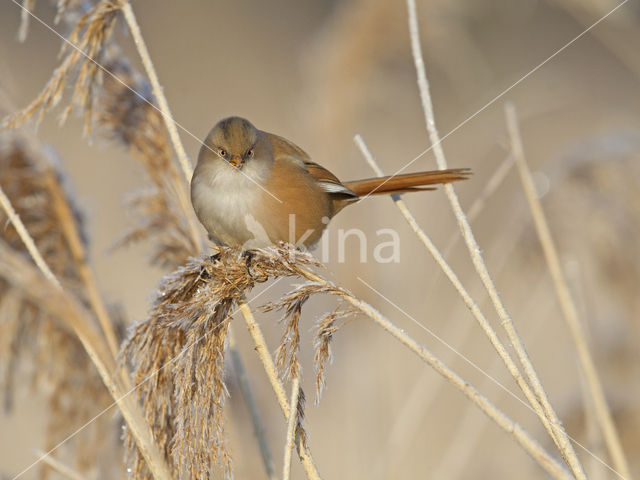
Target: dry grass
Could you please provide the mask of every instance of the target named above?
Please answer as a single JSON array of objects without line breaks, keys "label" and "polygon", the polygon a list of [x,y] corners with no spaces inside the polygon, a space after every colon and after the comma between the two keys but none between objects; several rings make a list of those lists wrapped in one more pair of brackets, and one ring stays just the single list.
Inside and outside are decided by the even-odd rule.
[{"label": "dry grass", "polygon": [[[85,118],[85,129],[121,145],[144,169],[148,180],[143,192],[135,192],[127,206],[136,225],[121,238],[117,246],[140,243],[146,247],[151,263],[171,271],[157,285],[146,320],[132,325],[121,347],[124,320],[107,307],[90,270],[82,217],[72,196],[67,193],[63,174],[51,154],[20,129],[0,135],[0,182],[5,216],[13,223],[0,233],[0,387],[9,409],[16,382],[28,378],[47,401],[49,417],[46,451],[78,428],[83,428],[63,443],[74,456],[73,463],[57,449],[47,464],[71,476],[88,476],[102,468],[104,457],[125,455],[121,469],[111,475],[135,478],[232,478],[233,466],[225,404],[228,394],[225,368],[234,313],[241,312],[282,411],[287,435],[284,447],[283,478],[291,477],[291,457],[294,447],[309,479],[321,478],[311,456],[310,425],[304,425],[305,407],[301,353],[310,347],[302,343],[307,300],[319,296],[331,297],[332,306],[316,320],[313,349],[314,380],[317,403],[321,398],[334,339],[348,318],[356,316],[369,320],[442,377],[523,449],[546,474],[557,479],[586,478],[582,458],[578,457],[490,275],[473,232],[452,186],[445,189],[473,262],[510,344],[501,338],[480,306],[402,200],[393,201],[464,300],[551,440],[541,444],[534,430],[525,428],[470,382],[371,304],[328,278],[324,266],[308,253],[283,244],[247,255],[221,246],[214,257],[202,254],[203,237],[195,222],[184,179],[189,170],[184,149],[174,128],[165,129],[170,113],[129,3],[122,1],[92,3],[86,11],[84,2],[59,2],[58,19],[69,27],[68,45],[64,46],[61,62],[40,95],[24,109],[8,117],[4,126],[16,128],[32,117],[37,122],[70,92],[63,119],[76,107]],[[245,298],[256,285],[283,278],[301,283],[286,294],[263,305],[263,311],[283,311],[281,337],[273,359]],[[586,375],[590,388],[584,404],[601,414],[590,417],[592,439],[606,438],[616,468],[631,478],[615,427],[607,414],[605,394],[594,387],[595,369]],[[427,127],[440,169],[447,166],[438,134],[420,47],[415,2],[408,1],[412,44]],[[151,81],[147,82],[123,55],[113,32],[122,9]],[[366,47],[340,23],[336,43],[346,43],[353,54],[337,55],[335,46],[326,51],[336,56],[336,71],[344,67],[346,59]],[[390,13],[379,1],[353,32],[372,32]],[[109,415],[92,416],[117,404],[126,426],[122,443],[115,438],[122,421]],[[259,439],[267,476],[275,477],[266,438]],[[501,183],[511,163],[505,162],[495,182],[480,196],[483,203]],[[262,432],[259,408],[249,408],[257,432]],[[370,69],[376,58],[362,58],[356,69]],[[24,14],[19,37],[26,37],[29,15]],[[379,169],[361,139],[359,145],[373,167]],[[591,362],[584,337],[578,349]],[[522,149],[514,148],[513,157],[522,161]],[[244,396],[251,398],[248,382],[244,382]],[[285,384],[291,384],[291,397],[285,395]],[[33,11],[36,2],[25,2],[25,7]],[[24,245],[32,242],[36,249],[28,252]],[[552,269],[561,269],[557,258]],[[242,365],[238,354],[233,362]]]}]

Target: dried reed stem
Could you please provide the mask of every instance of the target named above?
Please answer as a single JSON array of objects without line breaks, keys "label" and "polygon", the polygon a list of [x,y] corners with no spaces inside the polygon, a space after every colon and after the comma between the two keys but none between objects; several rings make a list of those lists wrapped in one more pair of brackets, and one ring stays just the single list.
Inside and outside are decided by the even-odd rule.
[{"label": "dried reed stem", "polygon": [[287,426],[287,433],[285,445],[283,467],[283,471],[282,480],[290,480],[290,474],[292,452],[295,446],[295,435],[298,416],[298,401],[300,393],[300,381],[299,376],[295,376],[292,381],[292,390],[290,404],[290,411]]},{"label": "dried reed stem", "polygon": [[[495,193],[502,184],[514,164],[514,160],[512,156],[508,155],[493,173],[492,175],[485,184],[482,191],[480,193],[474,200],[468,210],[467,217],[471,223],[474,221],[482,211],[486,205],[486,201]],[[447,252],[451,247],[449,246],[445,251],[445,257]],[[460,237],[456,234],[455,239]]]},{"label": "dried reed stem", "polygon": [[20,18],[20,21],[17,38],[20,43],[24,43],[26,39],[28,33],[31,15],[30,12],[32,12],[34,8],[35,4],[35,0],[23,0]]},{"label": "dried reed stem", "polygon": [[254,429],[254,433],[258,441],[260,452],[267,476],[271,480],[277,480],[277,476],[275,470],[275,465],[269,447],[262,422],[260,418],[257,406],[248,380],[247,373],[238,350],[231,324],[228,332],[230,354],[236,378],[245,400],[250,414]]},{"label": "dried reed stem", "polygon": [[128,26],[132,34],[133,39],[142,61],[152,86],[154,96],[157,101],[182,169],[185,179],[189,182],[192,172],[192,168],[184,148],[178,134],[170,109],[149,54],[147,47],[141,32],[131,5],[127,2],[122,8],[123,13]]},{"label": "dried reed stem", "polygon": [[564,318],[567,323],[578,354],[579,360],[584,372],[589,392],[593,400],[594,409],[615,468],[620,475],[629,480],[631,475],[627,460],[604,393],[588,344],[584,330],[579,318],[576,305],[572,297],[565,277],[561,267],[558,253],[554,242],[540,201],[537,195],[532,175],[525,157],[514,104],[508,103],[504,106],[508,130],[511,142],[511,147],[534,221],[536,229],[555,288]]},{"label": "dried reed stem", "polygon": [[503,430],[513,436],[517,443],[553,477],[559,479],[573,479],[572,475],[558,462],[532,437],[519,425],[513,421],[494,405],[468,382],[463,379],[447,366],[425,347],[420,345],[412,338],[369,304],[355,297],[348,292],[335,286],[323,278],[305,269],[300,269],[300,273],[310,281],[328,287],[327,291],[340,296],[371,319],[416,354],[428,365],[457,388]]},{"label": "dried reed stem", "polygon": [[[395,418],[394,423],[389,435],[389,449],[387,457],[398,460],[404,448],[402,443],[411,442],[421,428],[420,422],[415,420],[427,412],[430,404],[437,395],[442,384],[433,385],[426,375],[415,382],[411,392],[407,395],[399,415]],[[475,199],[468,212],[468,218],[472,221],[481,213],[487,201],[497,190],[514,164],[513,158],[510,154],[503,161],[486,183],[482,191]],[[473,322],[464,322],[463,325],[450,323],[448,333],[441,336],[447,339],[451,333],[457,340],[451,344],[459,344],[465,342],[473,325]],[[369,164],[378,176],[384,175],[359,134],[353,138]],[[450,237],[442,254],[445,259],[454,248],[460,236],[457,230]],[[379,471],[385,458],[381,456],[373,467],[373,472]],[[451,445],[451,450],[456,451],[456,444],[454,441]],[[434,478],[450,478],[442,475],[434,475]],[[433,287],[425,287],[424,291],[432,291]],[[434,285],[438,278],[434,277],[431,281]],[[497,356],[495,360],[501,360]]]},{"label": "dried reed stem", "polygon": [[[183,145],[180,138],[171,112],[144,40],[131,5],[127,2],[122,8],[123,13],[132,35],[135,44],[138,51],[152,87],[153,95],[157,102],[173,146],[178,158],[186,183],[189,184],[192,173],[192,168]],[[195,222],[194,215],[190,213],[188,197],[181,182],[177,182],[176,188],[180,202],[182,205],[193,237],[196,245],[202,245],[200,230]]]},{"label": "dried reed stem", "polygon": [[54,457],[41,450],[36,450],[35,454],[36,453],[41,461],[46,464],[52,469],[61,475],[61,476],[70,480],[85,480],[84,476],[78,472]]},{"label": "dried reed stem", "polygon": [[[284,416],[288,419],[291,407],[287,398],[283,385],[278,376],[276,368],[265,341],[263,334],[252,313],[245,300],[239,300],[238,305],[244,317],[247,327],[255,345],[255,349],[262,363],[268,377]],[[308,447],[298,439],[297,441],[298,451],[303,466],[310,480],[320,480],[320,477]]]},{"label": "dried reed stem", "polygon": [[103,302],[87,260],[87,253],[81,238],[76,221],[69,205],[65,198],[54,172],[48,167],[46,174],[46,179],[52,199],[53,207],[60,222],[63,233],[66,239],[82,280],[85,285],[90,303],[98,319],[106,339],[109,348],[114,358],[118,356],[119,345],[112,321]]},{"label": "dried reed stem", "polygon": [[61,285],[41,255],[31,236],[15,211],[9,199],[0,186],[0,204],[5,211],[9,219],[15,228],[32,258],[45,277],[58,288],[61,289]]},{"label": "dried reed stem", "polygon": [[[560,448],[552,424],[546,416],[537,398],[522,375],[517,365],[496,332],[480,309],[478,305],[463,285],[456,274],[427,234],[421,227],[402,199],[398,196],[392,196],[393,201],[413,230],[445,274],[459,294],[468,308],[483,330],[517,384],[521,389],[545,428],[558,447]],[[355,141],[367,162],[379,176],[385,175],[382,171],[361,137],[357,134]]]},{"label": "dried reed stem", "polygon": [[[53,274],[44,260],[30,235],[1,188],[0,189],[0,203],[38,267],[50,285],[54,285],[54,290],[51,294],[57,293],[66,312],[59,317],[66,321],[78,337],[111,395],[117,404],[123,416],[134,436],[137,444],[155,478],[169,480],[171,476],[169,470],[154,441],[148,425],[133,398],[126,394],[116,378],[111,375],[116,369],[115,360],[110,354],[103,341],[86,321],[89,315],[74,299],[65,294],[57,278]],[[36,275],[32,275],[29,281],[25,281],[24,290],[33,295],[43,295],[47,290],[47,285],[39,285],[39,280]],[[20,258],[5,250],[0,252],[0,258],[4,258],[4,265],[8,271],[13,270],[9,264],[9,259],[20,265],[20,269],[26,271],[30,270],[29,266]]]},{"label": "dried reed stem", "polygon": [[[474,266],[484,285],[521,363],[528,379],[546,415],[553,426],[554,437],[559,445],[560,451],[578,480],[586,480],[585,472],[559,419],[551,404],[521,339],[501,299],[490,275],[468,221],[463,212],[458,198],[451,184],[447,184],[444,188],[466,242]],[[417,73],[418,85],[427,128],[439,169],[447,169],[447,163],[436,126],[434,113],[420,43],[418,24],[415,0],[407,0],[412,52]]]}]

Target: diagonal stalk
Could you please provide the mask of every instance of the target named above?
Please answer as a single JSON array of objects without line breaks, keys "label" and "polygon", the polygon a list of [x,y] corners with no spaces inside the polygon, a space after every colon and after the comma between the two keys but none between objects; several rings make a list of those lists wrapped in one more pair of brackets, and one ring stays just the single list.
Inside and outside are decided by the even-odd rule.
[{"label": "diagonal stalk", "polygon": [[532,175],[525,157],[518,125],[515,107],[510,103],[505,106],[505,111],[513,155],[514,155],[538,235],[552,278],[564,318],[567,323],[578,354],[579,361],[584,372],[589,392],[593,400],[595,413],[615,469],[622,476],[628,480],[632,478],[628,463],[604,393],[602,385],[590,351],[584,330],[579,318],[577,308],[569,290],[565,276],[560,265],[560,259],[554,242],[540,201],[536,193]]},{"label": "diagonal stalk", "polygon": [[[255,349],[262,363],[283,413],[286,419],[289,417],[291,407],[288,400],[282,383],[278,376],[275,365],[267,347],[263,334],[252,313],[246,301],[242,300],[238,302],[247,327],[255,345]],[[298,439],[297,444],[300,457],[302,464],[306,471],[307,477],[311,480],[321,480],[319,474],[315,465],[309,449]]]},{"label": "diagonal stalk", "polygon": [[[459,200],[452,185],[447,183],[444,188],[458,222],[475,268],[482,282],[486,289],[527,377],[527,378],[541,405],[545,414],[553,426],[554,433],[553,437],[559,445],[560,452],[571,469],[577,480],[586,480],[586,475],[578,457],[562,424],[551,404],[530,358],[510,316],[500,297],[482,256],[481,251],[460,204]],[[433,107],[421,49],[415,0],[407,0],[412,51],[417,74],[419,90],[427,128],[439,169],[447,169],[447,163],[436,126]]]},{"label": "diagonal stalk", "polygon": [[[122,11],[152,87],[153,95],[156,100],[176,154],[186,182],[188,185],[192,174],[192,168],[177,130],[172,114],[160,83],[138,23],[130,3],[126,2],[122,7]],[[189,196],[185,188],[185,184],[176,180],[175,184],[178,199],[184,211],[195,246],[201,245],[201,234],[190,207]]]},{"label": "diagonal stalk", "polygon": [[472,385],[457,374],[425,347],[419,344],[403,330],[397,326],[369,304],[357,298],[323,278],[308,270],[301,268],[298,272],[311,282],[330,287],[338,295],[363,313],[417,355],[428,365],[459,390],[503,430],[513,436],[517,443],[544,469],[555,479],[574,480],[573,476],[557,461],[532,437],[519,425],[514,422],[485,397]]},{"label": "diagonal stalk", "polygon": [[[31,237],[2,189],[0,187],[0,204],[13,224],[32,258],[48,282],[62,298],[63,307],[68,313],[62,317],[70,326],[82,344],[111,395],[117,404],[151,472],[156,479],[167,480],[171,479],[170,471],[154,440],[148,424],[134,399],[127,394],[116,377],[111,376],[116,368],[115,361],[103,339],[93,330],[87,321],[87,314],[77,302],[64,291],[60,283],[46,263]],[[0,256],[9,257],[11,252],[0,252]],[[15,257],[14,262],[21,261]]]}]

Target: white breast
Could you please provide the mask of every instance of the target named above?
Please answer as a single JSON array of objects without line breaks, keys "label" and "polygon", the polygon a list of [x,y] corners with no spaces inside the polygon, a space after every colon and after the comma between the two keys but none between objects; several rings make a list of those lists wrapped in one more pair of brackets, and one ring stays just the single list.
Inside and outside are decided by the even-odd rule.
[{"label": "white breast", "polygon": [[251,247],[268,245],[269,241],[264,229],[255,219],[252,214],[256,209],[264,195],[262,187],[269,173],[246,165],[244,169],[240,171],[230,165],[217,162],[206,166],[199,165],[192,181],[191,192],[192,201],[196,214],[211,236],[216,243],[232,246],[247,246],[247,242],[251,243]]}]

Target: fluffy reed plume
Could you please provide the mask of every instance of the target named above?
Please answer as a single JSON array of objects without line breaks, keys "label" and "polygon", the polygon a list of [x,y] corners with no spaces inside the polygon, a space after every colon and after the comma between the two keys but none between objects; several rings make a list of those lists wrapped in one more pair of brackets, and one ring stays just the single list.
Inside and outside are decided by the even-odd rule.
[{"label": "fluffy reed plume", "polygon": [[324,389],[326,385],[325,374],[326,365],[331,362],[333,359],[331,346],[334,334],[340,329],[344,318],[355,314],[355,311],[351,309],[345,309],[337,308],[317,322],[315,339],[314,344],[315,351],[314,358],[314,367],[316,371],[316,405],[320,400]]},{"label": "fluffy reed plume", "polygon": [[[220,464],[228,478],[231,474],[231,461],[225,445],[225,434],[222,408],[227,391],[224,382],[225,343],[234,307],[255,284],[276,277],[302,276],[305,267],[321,265],[311,256],[284,245],[278,248],[257,251],[248,262],[237,250],[224,248],[214,257],[203,256],[191,260],[163,279],[147,320],[134,327],[123,349],[124,355],[133,365],[135,384],[141,384],[137,392],[156,439],[164,450],[176,477],[204,478],[213,464]],[[286,308],[296,320],[289,323],[281,348],[287,352],[288,371],[300,372],[295,353],[298,347],[297,324],[300,314],[298,307],[312,294],[330,291],[333,287],[317,284],[310,284],[299,288],[267,309]],[[149,474],[131,439],[126,438],[127,464],[137,478],[149,478]],[[297,436],[304,446],[307,438],[302,427],[304,395],[299,395]]]},{"label": "fluffy reed plume", "polygon": [[[86,133],[90,133],[93,108],[94,90],[101,77],[101,71],[97,64],[102,64],[106,45],[111,35],[116,18],[117,13],[125,2],[120,0],[98,2],[79,18],[68,37],[68,42],[63,43],[62,50],[63,59],[39,95],[26,107],[7,118],[4,123],[4,127],[16,127],[35,115],[38,122],[42,120],[44,114],[59,103],[67,86],[72,86],[70,102],[61,115],[61,121],[65,122],[74,106],[84,111]],[[66,10],[70,2],[61,2],[58,15],[61,16]]]},{"label": "fluffy reed plume", "polygon": [[263,307],[264,311],[270,311],[276,309],[284,309],[286,312],[281,321],[286,323],[285,331],[282,336],[280,344],[276,352],[276,363],[281,376],[286,379],[292,379],[300,377],[301,369],[298,358],[298,352],[300,348],[300,343],[299,324],[302,311],[302,307],[309,297],[309,295],[298,289],[283,299],[276,305],[270,304]]},{"label": "fluffy reed plume", "polygon": [[[47,301],[34,301],[25,284],[15,281],[19,271],[7,269],[0,279],[0,386],[4,399],[5,410],[10,410],[16,388],[15,375],[25,373],[30,377],[33,388],[46,399],[48,407],[48,421],[46,432],[47,450],[93,417],[97,410],[110,405],[110,397],[75,334]],[[57,162],[49,150],[38,147],[17,132],[5,132],[0,135],[0,185],[11,201],[52,270],[68,292],[86,306],[87,301],[78,266],[63,229],[63,222],[70,221],[59,217],[54,196],[63,198],[71,206],[75,205],[62,187],[63,177],[54,166]],[[84,472],[91,471],[107,455],[118,452],[116,432],[109,416],[104,416],[67,443],[66,450],[74,454],[77,470]],[[13,226],[8,225],[0,231],[0,241],[4,248],[3,262],[7,261],[7,255],[29,258]],[[73,227],[82,231],[82,217],[74,206]],[[6,226],[7,219],[4,213],[0,213],[0,222]]]},{"label": "fluffy reed plume", "polygon": [[[148,83],[132,69],[115,42],[108,40],[115,20],[115,14],[123,2],[98,2],[85,13],[78,13],[87,3],[73,2],[59,2],[58,17],[72,30],[68,40],[84,51],[93,59],[104,66],[110,74],[105,76],[95,63],[80,54],[76,49],[69,51],[41,94],[27,107],[6,120],[4,125],[14,127],[39,111],[39,120],[48,109],[60,101],[65,84],[73,82],[73,97],[63,116],[67,116],[74,104],[84,111],[87,130],[92,123],[97,126],[100,134],[123,145],[142,164],[152,185],[145,192],[136,194],[129,204],[138,225],[125,234],[117,245],[123,245],[152,238],[154,242],[151,253],[152,262],[167,267],[175,267],[182,264],[197,251],[199,238],[185,185],[171,160],[171,153],[160,113],[154,106]],[[214,376],[221,375],[224,336],[220,345],[206,344],[221,355],[219,364],[205,374]],[[155,432],[162,446],[167,438],[171,441],[170,430]],[[127,449],[138,451],[131,432],[127,430]],[[188,462],[192,455],[183,453],[180,461]],[[182,399],[184,405],[191,401],[187,391]],[[222,398],[222,392],[217,392],[218,398]]]},{"label": "fluffy reed plume", "polygon": [[[301,374],[301,369],[298,358],[298,352],[300,348],[300,340],[299,327],[302,311],[302,307],[311,295],[321,293],[334,293],[334,287],[329,284],[310,282],[298,287],[288,294],[282,297],[276,302],[268,303],[262,307],[262,311],[284,310],[285,314],[281,321],[286,324],[280,343],[276,351],[277,366],[281,376],[285,379],[291,379],[298,378]],[[314,346],[315,350],[314,365],[316,372],[316,403],[319,402],[325,383],[324,373],[327,363],[332,360],[331,343],[334,335],[340,327],[342,319],[355,313],[353,309],[345,309],[337,308],[317,322]]]},{"label": "fluffy reed plume", "polygon": [[171,159],[171,150],[160,112],[154,106],[149,84],[129,64],[125,58],[112,54],[106,66],[118,79],[111,76],[106,77],[98,95],[95,121],[104,135],[126,147],[133,157],[137,159],[144,168],[151,183],[151,187],[132,196],[128,201],[129,210],[137,225],[131,229],[118,241],[117,247],[145,240],[152,240],[151,262],[169,268],[174,268],[185,263],[188,258],[198,251],[197,236],[188,220],[193,216],[185,188],[175,164]]},{"label": "fluffy reed plume", "polygon": [[[78,48],[63,42],[63,52],[67,52],[59,68],[55,70],[41,94],[25,108],[7,118],[4,123],[7,127],[17,126],[38,112],[38,120],[61,100],[66,85],[74,85],[70,104],[64,111],[62,118],[66,119],[74,105],[84,113],[86,133],[97,125],[100,134],[124,146],[143,166],[151,183],[150,187],[131,196],[128,209],[136,225],[123,235],[115,247],[150,239],[154,241],[150,255],[151,262],[167,268],[175,268],[198,251],[199,234],[185,186],[171,157],[171,151],[161,113],[155,106],[149,83],[131,67],[111,35],[118,11],[126,2],[120,1],[80,2],[68,0],[59,2],[56,22],[61,21],[72,31],[67,40]],[[89,58],[81,54],[78,49],[82,50]]]}]

